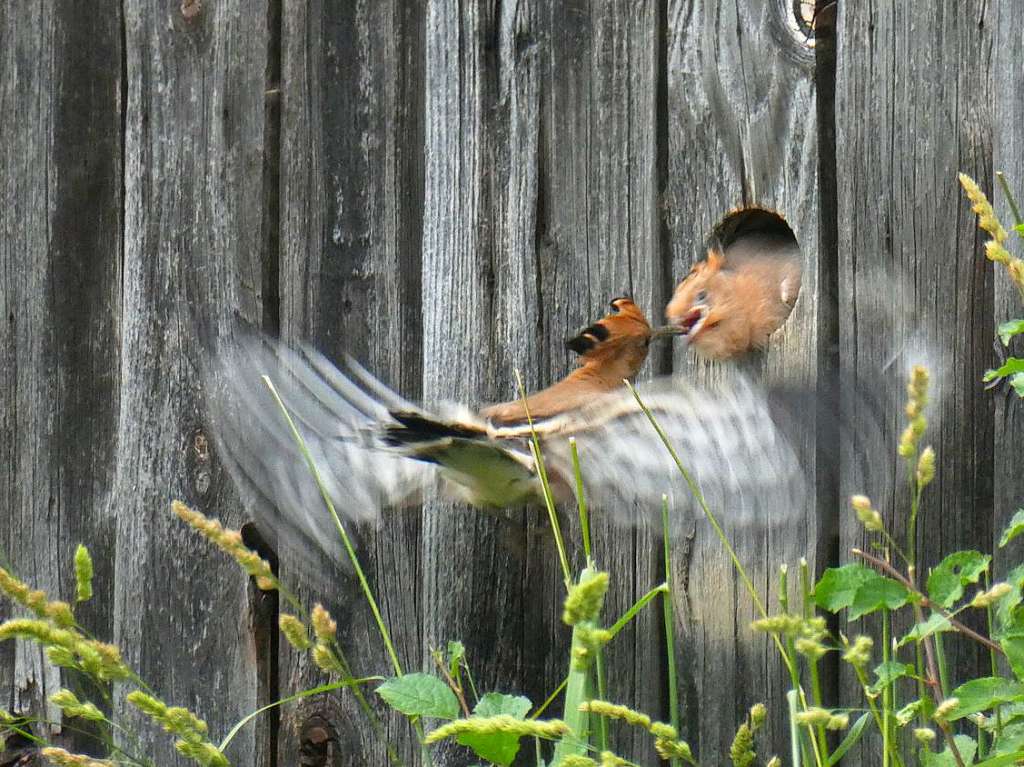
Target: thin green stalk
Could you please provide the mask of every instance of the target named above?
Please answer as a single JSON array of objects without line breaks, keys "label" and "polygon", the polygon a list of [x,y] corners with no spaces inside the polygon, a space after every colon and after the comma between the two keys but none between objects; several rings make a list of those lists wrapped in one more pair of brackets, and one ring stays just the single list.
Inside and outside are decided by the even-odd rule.
[{"label": "thin green stalk", "polygon": [[627,610],[608,630],[612,639],[651,601],[658,595],[669,591],[668,583],[662,583],[647,592],[631,606]]},{"label": "thin green stalk", "polygon": [[625,384],[633,395],[636,401],[654,428],[662,442],[669,452],[675,464],[714,530],[717,536],[729,555],[735,570],[741,579],[762,619],[768,617],[765,606],[740,561],[734,549],[715,515],[708,507],[702,492],[680,460],[668,437],[650,410],[642,400],[636,390],[629,381],[624,379]]},{"label": "thin green stalk", "polygon": [[[650,422],[667,450],[688,487],[712,526],[716,534],[729,556],[736,572],[741,579],[759,614],[764,619],[768,618],[766,608],[716,517],[709,508],[702,492],[685,467],[663,429],[631,383],[623,378],[623,382],[633,395],[638,405]],[[790,674],[794,674],[794,663],[777,635],[771,634],[773,640]],[[823,758],[818,748],[812,725],[808,724],[807,729],[811,739],[817,766],[824,767]],[[798,690],[801,704],[806,710],[807,706],[806,696],[801,686]]]},{"label": "thin green stalk", "polygon": [[[662,600],[665,629],[666,660],[670,723],[677,733],[680,732],[680,724],[676,661],[674,608],[671,589],[672,577],[670,546],[669,505],[667,495],[662,496],[663,547],[665,582],[667,587]],[[681,763],[677,757],[672,757],[671,762],[672,767],[678,767]]]},{"label": "thin green stalk", "polygon": [[526,392],[519,369],[515,373],[531,435],[531,450],[542,486],[542,491],[562,569],[565,587],[568,592],[572,582],[572,578],[565,547],[545,466],[541,452],[539,441],[527,403]]},{"label": "thin green stalk", "polygon": [[1015,224],[1019,226],[1023,223],[1020,212],[1013,194],[1002,171],[996,171],[996,177],[1003,191],[1015,221]]},{"label": "thin green stalk", "polygon": [[[784,562],[779,569],[778,599],[780,611],[785,614],[790,614],[788,587],[788,567]],[[822,753],[827,753],[827,742],[823,725],[816,725],[817,748]],[[792,689],[797,690],[801,688],[799,669],[796,662],[789,667]],[[787,635],[785,639],[785,646],[790,657],[795,659],[797,655],[794,640],[792,636]],[[801,738],[801,746],[803,750],[803,758],[805,762],[810,762],[810,756],[807,743]]]},{"label": "thin green stalk", "polygon": [[219,750],[224,751],[231,741],[244,726],[261,714],[278,706],[304,698],[355,684],[361,684],[373,681],[383,681],[383,677],[366,677],[366,678],[349,681],[343,680],[307,689],[273,702],[258,709],[247,715],[234,725],[218,746]]},{"label": "thin green stalk", "polygon": [[[667,592],[669,587],[666,583],[662,583],[645,594],[630,607],[608,630],[611,638],[615,637],[639,612],[645,606],[659,594]],[[566,677],[534,712],[530,714],[529,719],[536,719],[542,714],[566,687],[570,677]]]},{"label": "thin green stalk", "polygon": [[[882,695],[883,745],[883,767],[887,767],[892,734],[891,725],[891,718],[893,709],[892,694],[892,682],[887,682],[883,687]],[[882,642],[883,664],[888,664],[890,657],[890,611],[883,608],[881,612],[882,624]]]},{"label": "thin green stalk", "polygon": [[801,752],[802,740],[796,718],[799,709],[798,692],[794,689],[787,692],[787,701],[789,708],[790,740],[791,752],[791,760],[793,767],[801,767]]},{"label": "thin green stalk", "polygon": [[562,681],[545,700],[528,718],[531,719],[538,719],[543,713],[557,697],[566,687],[570,677],[566,677]]},{"label": "thin green stalk", "polygon": [[[368,603],[389,656],[395,673],[399,677],[404,674],[389,633],[385,625],[373,594],[351,542],[323,482],[318,469],[303,438],[269,376],[263,374],[262,379],[270,391],[286,421],[336,527],[361,586],[364,596]],[[379,720],[358,686],[352,686],[351,689],[358,703],[378,733],[383,733]],[[431,764],[429,752],[422,743],[424,735],[422,724],[418,720],[410,719],[411,724],[420,740],[425,764]],[[348,668],[337,642],[333,642],[334,648],[344,665]],[[389,757],[394,753],[389,743],[387,749]]]},{"label": "thin green stalk", "polygon": [[940,685],[944,699],[950,697],[950,688],[948,680],[948,676],[946,660],[944,652],[942,635],[941,631],[934,634],[936,654],[936,660],[938,668],[940,681]]},{"label": "thin green stalk", "polygon": [[[597,698],[601,700],[606,700],[606,678],[604,661],[602,648],[597,648],[595,655],[595,666],[597,690]],[[598,743],[601,751],[605,751],[609,749],[608,730],[608,724],[604,717],[596,717]]]},{"label": "thin green stalk", "polygon": [[577,444],[575,438],[570,438],[569,441],[575,481],[578,510],[581,526],[582,541],[588,568],[592,563],[592,555],[588,508],[585,496],[581,469],[579,460]]},{"label": "thin green stalk", "polygon": [[[992,637],[994,633],[994,621],[992,604],[986,607],[986,613],[988,636]],[[997,657],[994,649],[989,648],[990,661],[991,667],[991,676],[995,677],[999,675]],[[1001,737],[1003,725],[1001,714],[1001,707],[997,706],[995,710],[996,718],[996,735]],[[986,591],[991,587],[987,571],[985,575]]]},{"label": "thin green stalk", "polygon": [[368,603],[389,656],[394,670],[397,676],[403,676],[403,671],[389,633],[384,623],[378,606],[351,542],[323,482],[316,464],[284,403],[269,377],[264,375],[262,379],[271,392],[288,425],[314,479],[324,502],[327,507],[355,571],[365,598]]},{"label": "thin green stalk", "polygon": [[[883,734],[883,739],[886,731],[883,725],[883,721],[873,698],[869,693],[869,681],[861,668],[853,666],[855,674],[861,686],[870,711],[877,727],[879,732]],[[903,763],[898,751],[898,749],[892,751],[891,756],[896,767],[903,767]],[[887,764],[887,758],[890,754],[891,744],[884,742],[883,758]]]}]

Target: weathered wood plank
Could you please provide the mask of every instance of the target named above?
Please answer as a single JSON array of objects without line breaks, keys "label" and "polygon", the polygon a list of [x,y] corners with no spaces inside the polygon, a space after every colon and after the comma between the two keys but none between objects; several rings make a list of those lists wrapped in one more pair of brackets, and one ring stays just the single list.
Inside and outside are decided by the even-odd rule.
[{"label": "weathered wood plank", "polygon": [[[771,340],[767,351],[739,365],[708,365],[676,352],[675,373],[707,382],[727,381],[742,367],[762,381],[816,385],[822,340],[817,331],[819,306],[817,134],[813,53],[781,14],[787,3],[669,2],[667,13],[667,179],[664,201],[672,260],[671,281],[680,280],[703,252],[713,229],[732,208],[754,205],[778,211],[786,218],[803,251],[802,291],[789,320]],[[674,562],[683,592],[677,608],[682,635],[679,659],[686,680],[683,699],[688,735],[705,762],[724,761],[736,727],[751,704],[763,700],[771,709],[767,741],[780,753],[786,741],[784,691],[790,686],[779,658],[765,637],[753,635],[748,624],[757,615],[723,548],[706,523],[697,521],[691,545],[678,547]],[[816,537],[821,531],[814,497],[809,498],[795,525],[772,524],[770,509],[764,525],[728,526],[729,509],[720,510],[740,557],[767,603],[775,605],[778,565],[786,563],[794,570],[801,556],[809,556],[812,568]],[[810,416],[803,428],[802,454],[813,467],[816,425]]]},{"label": "weathered wood plank", "polygon": [[[427,402],[448,399],[476,402],[497,401],[508,391],[513,365],[527,368],[529,340],[537,325],[538,309],[529,296],[537,278],[533,236],[536,211],[536,137],[538,125],[537,55],[529,42],[536,24],[536,9],[531,3],[500,7],[482,3],[444,2],[431,3],[427,11],[425,73],[425,194],[422,261],[423,393]],[[479,687],[517,692],[525,653],[521,638],[533,629],[524,623],[524,590],[530,556],[507,544],[510,538],[520,540],[526,525],[514,511],[506,523],[450,503],[432,502],[424,507],[422,562],[424,583],[422,593],[424,650],[452,639],[463,639]],[[464,764],[463,750],[444,746],[439,761],[444,764]],[[506,354],[493,354],[494,344],[504,345]]]},{"label": "weathered wood plank", "polygon": [[[842,498],[856,491],[869,493],[902,540],[909,506],[905,469],[894,450],[904,424],[905,378],[911,364],[921,361],[931,369],[932,391],[927,442],[938,452],[938,479],[926,492],[916,540],[922,574],[942,556],[960,548],[989,547],[993,533],[993,398],[982,390],[980,378],[991,359],[993,324],[991,268],[984,259],[973,216],[955,178],[960,169],[979,179],[991,179],[991,85],[995,5],[966,7],[953,1],[925,6],[844,4],[840,8],[836,94],[836,176],[838,181],[840,346],[842,378],[893,363],[885,376],[872,378],[879,391],[890,394],[886,421],[890,437],[888,452],[867,457],[869,478],[862,480],[856,464],[865,458],[854,448],[844,453]],[[953,637],[944,644],[953,685],[985,669],[979,649]],[[851,546],[864,546],[866,536],[851,513],[841,517],[841,551],[844,562]],[[880,741],[865,741],[864,764],[876,763]],[[862,699],[856,684],[847,679],[846,700]],[[860,627],[840,625],[841,630],[856,632]]]},{"label": "weathered wood plank", "polygon": [[[611,298],[629,294],[653,321],[660,316],[667,299],[660,228],[656,131],[659,41],[658,3],[566,3],[541,3],[539,20],[541,106],[536,244],[539,273],[536,291],[525,298],[539,313],[540,326],[536,344],[543,384],[560,378],[576,363],[563,341],[605,313]],[[664,717],[665,693],[660,609],[657,603],[642,613],[606,650],[608,698]],[[592,498],[594,548],[597,565],[612,575],[604,616],[609,622],[620,616],[633,602],[662,580],[660,544],[648,529],[625,530],[604,518],[600,501]],[[550,546],[537,550],[537,564],[544,574],[527,582],[527,625],[544,625],[544,643],[529,652],[547,658],[536,694],[543,695],[564,677],[568,631],[561,621],[561,574]],[[648,738],[629,728],[614,731],[616,751],[644,763],[655,760]],[[565,508],[566,533],[578,569],[583,562],[575,508]],[[665,370],[665,348],[655,349],[642,377]]]},{"label": "weathered wood plank", "polygon": [[[94,556],[96,599],[77,610],[78,619],[99,637],[112,635],[113,545],[111,519],[104,514],[104,495],[109,491],[117,420],[121,154],[120,127],[120,11],[98,14],[84,6],[12,3],[0,7],[0,108],[6,116],[0,125],[0,458],[0,557],[21,577],[57,598],[74,601],[72,554],[79,540],[88,543]],[[46,665],[38,648],[9,642],[0,647],[0,693],[5,709],[59,719],[59,712],[44,702],[61,684],[61,676]],[[83,747],[84,738],[43,728],[39,731],[75,748]],[[0,612],[7,614],[7,600],[0,600]]]},{"label": "weathered wood plank", "polygon": [[[992,12],[996,38],[994,43],[992,80],[990,88],[994,110],[993,123],[993,170],[1004,172],[1018,202],[1024,198],[1024,103],[1018,96],[1024,87],[1024,76],[1019,65],[1024,53],[1024,35],[1018,22],[1019,12],[1014,3],[1004,1],[996,4]],[[995,406],[993,465],[994,492],[992,533],[996,542],[1015,511],[1024,505],[1024,402],[1011,392],[1003,390],[994,394]],[[995,324],[1024,316],[1024,306],[1002,267],[995,267]],[[1009,549],[997,553],[996,573],[1005,574],[1010,566],[1020,562],[1024,553],[1024,544],[1018,542]],[[986,187],[994,190],[997,214],[1007,226],[1015,221],[1004,196],[993,179]],[[1024,338],[1017,337],[1008,351],[1018,357],[1024,357]],[[1015,237],[1010,246],[1016,255],[1022,255],[1021,241]],[[998,358],[993,353],[990,364],[994,367]]]},{"label": "weathered wood plank", "polygon": [[[267,4],[133,3],[125,6],[126,92],[124,192],[125,222],[121,363],[122,395],[117,439],[116,474],[109,512],[117,517],[115,637],[130,664],[170,703],[188,706],[209,722],[211,734],[218,736],[260,703],[251,588],[234,563],[186,530],[167,508],[176,496],[236,528],[241,521],[236,493],[213,472],[198,388],[200,359],[230,327],[235,311],[251,321],[258,321],[261,289],[261,224]],[[143,734],[141,748],[158,764],[180,764],[172,739],[149,724],[119,697],[119,712]],[[235,764],[269,764],[268,743],[256,741],[255,730],[247,727],[234,740],[227,753]]]},{"label": "weathered wood plank", "polygon": [[[387,2],[284,4],[282,24],[281,223],[280,282],[282,336],[290,340],[307,339],[330,356],[350,353],[382,380],[414,400],[421,390],[420,251],[422,208],[422,28],[424,12],[419,3]],[[362,530],[358,552],[406,669],[418,670],[422,656],[418,513],[408,510],[386,515],[379,530]],[[348,693],[310,700],[283,712],[279,756],[282,764],[297,763],[300,753],[331,755],[336,764],[385,764],[386,750]],[[282,549],[281,575],[310,601],[322,601],[339,621],[339,638],[358,675],[394,673],[357,582],[350,576],[318,577],[301,566],[294,553]],[[324,681],[322,674],[284,644],[280,658],[282,696]],[[418,748],[406,721],[380,705],[388,736],[408,764],[418,760]],[[336,535],[332,525],[325,523],[323,535]]]}]

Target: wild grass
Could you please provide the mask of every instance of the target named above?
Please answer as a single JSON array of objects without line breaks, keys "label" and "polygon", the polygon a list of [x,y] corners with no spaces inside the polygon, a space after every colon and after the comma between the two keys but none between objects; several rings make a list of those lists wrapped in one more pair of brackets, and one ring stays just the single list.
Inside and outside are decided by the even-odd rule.
[{"label": "wild grass", "polygon": [[[201,766],[227,766],[226,748],[239,731],[268,709],[339,689],[353,696],[394,765],[402,762],[367,697],[366,689],[406,717],[429,766],[436,743],[453,740],[487,763],[504,767],[520,757],[540,767],[606,767],[635,764],[617,751],[607,725],[612,720],[646,734],[660,758],[675,766],[721,763],[719,755],[695,753],[681,733],[676,658],[681,651],[674,633],[670,508],[665,498],[662,513],[665,582],[655,584],[621,616],[610,622],[603,616],[605,595],[613,574],[601,569],[591,538],[585,479],[575,444],[571,445],[584,564],[578,573],[571,568],[536,433],[531,442],[565,586],[563,621],[572,635],[565,679],[539,705],[518,694],[478,690],[464,646],[454,639],[434,654],[435,670],[406,673],[351,540],[290,417],[267,380],[317,484],[372,614],[394,676],[357,676],[337,639],[335,621],[321,605],[305,606],[277,579],[268,563],[244,545],[240,534],[175,501],[173,512],[237,562],[261,589],[278,591],[290,611],[280,614],[280,630],[288,642],[334,678],[330,683],[296,693],[247,715],[216,742],[202,719],[186,709],[167,705],[123,660],[118,648],[91,637],[76,621],[73,605],[54,600],[0,567],[0,591],[29,615],[0,624],[0,639],[24,640],[42,646],[50,663],[85,681],[89,694],[62,689],[49,699],[63,714],[62,726],[92,733],[103,758],[69,753],[33,732],[32,725],[50,723],[0,711],[0,738],[14,734],[34,743],[53,765],[153,767],[153,760],[141,750],[141,737],[109,717],[113,681],[128,688],[127,702],[172,736],[180,753]],[[815,580],[805,559],[798,562],[797,602],[789,603],[789,567],[780,564],[777,606],[765,604],[718,519],[664,431],[635,389],[631,391],[719,539],[757,612],[750,629],[768,634],[791,681],[785,700],[771,701],[789,712],[788,758],[792,767],[831,767],[859,744],[884,767],[996,767],[1024,763],[1024,562],[994,574],[991,554],[973,550],[951,552],[924,574],[914,542],[936,472],[936,451],[926,444],[929,372],[917,366],[907,382],[906,424],[895,449],[904,463],[910,511],[902,541],[886,525],[882,514],[866,494],[851,497],[849,506],[871,540],[867,549],[851,549],[848,564],[827,569]],[[663,611],[668,723],[613,701],[631,692],[609,690],[603,649],[641,612],[660,599]],[[989,239],[985,254],[1003,267],[1024,299],[1024,263],[1007,249],[1008,234],[977,184],[962,174],[960,180]],[[766,706],[757,703],[738,725],[728,758],[734,767],[781,766],[782,759],[759,755],[757,738],[766,720]],[[839,709],[823,699],[821,663],[832,653],[857,681],[862,698]],[[960,635],[990,656],[987,676],[959,680],[947,661],[946,636]],[[985,376],[987,381],[1004,381],[1024,397],[1024,361],[1011,356]],[[76,604],[93,598],[90,553],[83,545],[75,553]],[[840,615],[848,626],[870,614],[878,617],[878,634],[851,636],[829,629],[824,612]],[[1002,549],[1024,532],[1023,508],[1015,514],[997,545]],[[1010,320],[997,330],[1004,346],[1024,331],[1024,320]],[[971,611],[982,614],[987,630],[981,634],[960,619]],[[1000,176],[1016,221],[1013,231],[1024,237],[1017,207]],[[900,614],[909,615],[912,629],[897,635]]]}]

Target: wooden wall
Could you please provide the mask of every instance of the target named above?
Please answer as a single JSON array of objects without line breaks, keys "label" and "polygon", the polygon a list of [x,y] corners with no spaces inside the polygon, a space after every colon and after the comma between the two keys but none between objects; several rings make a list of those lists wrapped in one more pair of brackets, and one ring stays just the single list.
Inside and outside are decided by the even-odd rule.
[{"label": "wooden wall", "polygon": [[[203,0],[88,4],[10,0],[0,13],[0,553],[23,578],[66,599],[73,588],[70,554],[84,540],[97,561],[97,595],[81,615],[89,629],[124,646],[127,658],[166,700],[195,708],[218,734],[260,704],[323,681],[320,672],[276,638],[277,601],[254,590],[232,564],[184,532],[167,508],[178,497],[237,528],[246,518],[204,432],[198,362],[237,314],[289,339],[310,339],[330,356],[348,352],[411,399],[493,401],[514,395],[513,369],[522,369],[530,389],[557,379],[572,363],[561,341],[602,313],[609,298],[629,293],[655,318],[723,215],[737,206],[762,205],[785,215],[804,251],[803,289],[794,314],[766,352],[743,364],[761,378],[825,385],[892,360],[891,375],[879,381],[898,435],[901,373],[922,347],[937,379],[930,436],[940,454],[940,474],[920,534],[926,562],[956,546],[989,547],[1024,492],[1019,465],[1024,419],[1019,400],[981,390],[995,325],[1018,307],[1002,277],[994,279],[954,176],[964,169],[991,191],[996,168],[1024,189],[1022,34],[1013,0],[823,5],[813,46],[783,0],[523,0],[519,2]],[[490,516],[436,501],[359,532],[361,554],[406,668],[430,667],[430,649],[462,638],[478,684],[542,699],[564,676],[569,634],[560,621],[560,573],[536,508]],[[721,762],[746,707],[761,700],[773,708],[769,737],[781,754],[785,741],[782,671],[766,641],[748,630],[753,611],[717,541],[696,525],[673,552],[685,734],[709,765]],[[862,487],[862,456],[847,448],[838,466],[817,466],[816,488],[795,531],[735,530],[737,548],[767,598],[774,601],[777,565],[806,558],[820,571],[863,540],[839,496],[866,490],[891,514],[900,474],[894,454],[868,458],[880,487]],[[233,764],[382,764],[385,754],[349,696],[332,694],[289,706],[243,731],[228,751]],[[304,598],[326,601],[360,675],[390,671],[354,579],[341,573],[313,573],[281,552],[280,573]],[[664,718],[667,704],[659,611],[647,611],[610,647],[610,696]],[[664,577],[656,537],[595,522],[598,560],[614,574],[606,615],[615,616]],[[30,647],[0,645],[2,706],[39,714],[61,680]],[[653,354],[643,376],[671,372],[709,382],[730,374],[729,366],[697,363],[679,351]],[[810,424],[800,446],[813,468],[832,429]],[[408,762],[419,758],[406,726],[395,717],[386,724]],[[176,762],[170,739],[152,731],[146,744],[159,764]],[[624,731],[616,745],[644,763],[655,757]],[[966,671],[979,661],[971,648],[954,646],[955,666]],[[835,679],[834,700],[848,699],[849,680]]]}]

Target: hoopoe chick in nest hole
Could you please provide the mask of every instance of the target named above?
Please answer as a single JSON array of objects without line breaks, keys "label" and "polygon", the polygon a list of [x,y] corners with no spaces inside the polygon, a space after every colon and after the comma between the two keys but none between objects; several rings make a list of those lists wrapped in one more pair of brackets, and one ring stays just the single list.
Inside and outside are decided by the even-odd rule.
[{"label": "hoopoe chick in nest hole", "polygon": [[713,359],[727,359],[766,346],[770,335],[781,326],[792,310],[800,288],[800,258],[798,248],[791,237],[767,233],[760,233],[739,238],[724,252],[718,248],[709,249],[707,257],[693,266],[689,274],[677,287],[666,309],[666,319],[699,355]]}]

